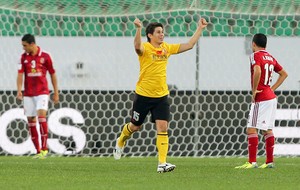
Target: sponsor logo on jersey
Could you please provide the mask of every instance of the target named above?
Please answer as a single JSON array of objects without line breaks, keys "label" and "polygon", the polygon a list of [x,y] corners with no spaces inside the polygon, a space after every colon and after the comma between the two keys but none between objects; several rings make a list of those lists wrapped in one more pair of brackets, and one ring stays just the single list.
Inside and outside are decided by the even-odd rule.
[{"label": "sponsor logo on jersey", "polygon": [[40,72],[37,72],[33,73],[28,73],[27,76],[30,77],[37,77],[42,76],[42,73]]},{"label": "sponsor logo on jersey", "polygon": [[164,47],[162,50],[156,51],[156,54],[159,55],[166,55],[167,53],[167,51]]}]

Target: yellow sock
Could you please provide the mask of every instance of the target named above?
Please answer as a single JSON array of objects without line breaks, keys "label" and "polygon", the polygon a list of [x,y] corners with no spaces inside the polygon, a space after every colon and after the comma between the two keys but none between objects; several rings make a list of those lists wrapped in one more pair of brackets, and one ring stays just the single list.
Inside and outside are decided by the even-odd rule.
[{"label": "yellow sock", "polygon": [[129,137],[130,139],[131,134],[133,133],[129,128],[129,123],[125,124],[122,130],[121,134],[119,138],[118,145],[120,147],[124,147],[125,143],[125,142]]},{"label": "yellow sock", "polygon": [[168,150],[168,133],[166,132],[161,132],[157,134],[157,138],[156,145],[158,150],[159,162],[160,163],[166,163],[166,161]]}]

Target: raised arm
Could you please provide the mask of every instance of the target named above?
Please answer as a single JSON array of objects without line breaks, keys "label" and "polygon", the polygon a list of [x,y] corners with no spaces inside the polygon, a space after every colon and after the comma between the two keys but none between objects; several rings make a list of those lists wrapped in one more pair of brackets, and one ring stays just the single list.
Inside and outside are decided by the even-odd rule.
[{"label": "raised arm", "polygon": [[51,80],[53,87],[54,92],[53,96],[53,100],[54,104],[57,104],[59,101],[59,95],[57,82],[57,78],[55,73],[54,73],[49,76],[51,76]]},{"label": "raised arm", "polygon": [[178,53],[181,53],[189,50],[192,49],[199,39],[202,33],[202,31],[207,25],[207,21],[203,18],[201,18],[198,23],[198,25],[197,29],[193,35],[187,43],[184,43],[180,44],[180,47]]},{"label": "raised arm", "polygon": [[136,27],[136,32],[134,40],[134,44],[135,50],[138,55],[142,55],[143,53],[142,39],[141,35],[142,25],[141,21],[137,18],[134,21],[134,23]]}]

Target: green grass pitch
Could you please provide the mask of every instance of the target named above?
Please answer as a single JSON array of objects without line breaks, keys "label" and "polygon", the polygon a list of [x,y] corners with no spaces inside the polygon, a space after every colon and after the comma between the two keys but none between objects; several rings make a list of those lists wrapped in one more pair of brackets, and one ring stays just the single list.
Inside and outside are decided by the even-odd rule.
[{"label": "green grass pitch", "polygon": [[[126,157],[116,161],[111,157],[49,157],[43,160],[35,160],[30,157],[16,156],[0,156],[0,189],[7,190],[14,189],[27,189],[84,190],[92,189],[117,190],[125,189],[132,190],[136,189],[141,190],[174,190],[207,189],[211,190],[216,189],[226,189],[230,190],[235,189],[241,190],[246,189],[257,190],[261,189],[266,190],[277,190],[300,189],[300,157],[282,158],[276,158],[276,168],[272,169],[250,169],[246,170],[234,169],[235,166],[243,164],[247,159],[243,158],[180,158],[174,157],[168,158],[169,162],[176,164],[177,168],[173,172],[160,174],[156,173],[157,161],[157,157],[132,158]],[[265,158],[258,158],[258,163],[262,164]]]}]

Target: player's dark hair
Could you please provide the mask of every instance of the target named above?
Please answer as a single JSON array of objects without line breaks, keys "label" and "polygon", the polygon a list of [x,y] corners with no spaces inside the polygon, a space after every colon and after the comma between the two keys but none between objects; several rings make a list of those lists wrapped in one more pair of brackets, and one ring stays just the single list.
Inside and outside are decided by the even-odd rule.
[{"label": "player's dark hair", "polygon": [[253,40],[252,41],[258,46],[262,48],[266,48],[267,43],[267,39],[266,35],[265,35],[261,33],[258,33],[253,36]]},{"label": "player's dark hair", "polygon": [[28,44],[35,43],[35,37],[33,35],[29,34],[25,34],[22,38],[22,41],[24,41],[28,43]]},{"label": "player's dark hair", "polygon": [[149,39],[148,34],[153,34],[155,30],[155,28],[160,27],[164,28],[162,27],[164,26],[160,23],[156,22],[154,22],[150,23],[146,28],[146,31],[147,41],[150,42],[150,37]]}]

